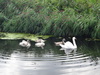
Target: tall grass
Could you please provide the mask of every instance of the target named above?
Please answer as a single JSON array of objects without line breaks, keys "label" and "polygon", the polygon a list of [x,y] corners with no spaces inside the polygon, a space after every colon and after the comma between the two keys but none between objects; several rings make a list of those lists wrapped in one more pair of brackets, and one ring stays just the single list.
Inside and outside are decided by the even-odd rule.
[{"label": "tall grass", "polygon": [[[13,0],[5,1],[1,0],[0,6],[0,29],[1,29],[0,31],[11,32],[20,32],[27,33],[42,34],[46,34],[58,36],[79,36],[83,37],[83,36],[87,37],[100,38],[100,5],[99,0],[64,0]],[[5,5],[2,7],[1,7],[4,3]],[[3,18],[3,22],[2,20]]]},{"label": "tall grass", "polygon": [[29,9],[31,8],[26,8],[26,10],[22,12],[23,13],[19,15],[14,17],[11,19],[10,20],[10,21],[5,22],[4,25],[4,31],[15,32],[19,32],[32,33],[36,33],[40,32],[40,31],[42,27],[42,24],[43,20],[42,22],[43,19],[38,16],[40,15],[34,12],[36,11]]},{"label": "tall grass", "polygon": [[1,11],[0,16],[0,31],[4,30],[3,29],[3,22],[7,20],[7,18]]}]

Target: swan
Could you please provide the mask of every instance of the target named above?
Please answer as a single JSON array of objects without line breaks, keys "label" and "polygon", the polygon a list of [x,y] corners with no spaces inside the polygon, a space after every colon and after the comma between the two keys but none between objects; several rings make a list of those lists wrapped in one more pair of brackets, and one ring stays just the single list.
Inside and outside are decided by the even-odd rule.
[{"label": "swan", "polygon": [[64,43],[65,39],[64,37],[61,42],[54,42],[56,46],[59,46],[60,44],[64,44],[65,42]]},{"label": "swan", "polygon": [[64,45],[62,44],[59,45],[63,48],[69,49],[73,49],[77,48],[77,46],[75,40],[77,38],[74,37],[72,38],[73,44],[69,41],[65,42]]},{"label": "swan", "polygon": [[37,47],[41,47],[43,50],[43,46],[45,46],[45,44],[43,40],[41,38],[40,42],[35,43],[36,48]]},{"label": "swan", "polygon": [[31,45],[30,41],[28,39],[27,41],[23,40],[22,40],[23,41],[19,43],[20,46],[29,48]]},{"label": "swan", "polygon": [[38,39],[34,41],[38,43],[40,42],[44,42],[46,41],[42,39]]}]

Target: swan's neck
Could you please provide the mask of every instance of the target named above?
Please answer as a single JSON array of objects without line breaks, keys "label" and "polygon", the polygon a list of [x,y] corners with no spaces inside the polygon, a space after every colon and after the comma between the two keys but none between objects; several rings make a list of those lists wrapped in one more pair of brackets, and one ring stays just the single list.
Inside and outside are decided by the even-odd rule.
[{"label": "swan's neck", "polygon": [[73,44],[74,48],[77,48],[77,46],[74,38],[73,40]]},{"label": "swan's neck", "polygon": [[64,42],[66,41],[62,40],[62,44],[66,43]]}]

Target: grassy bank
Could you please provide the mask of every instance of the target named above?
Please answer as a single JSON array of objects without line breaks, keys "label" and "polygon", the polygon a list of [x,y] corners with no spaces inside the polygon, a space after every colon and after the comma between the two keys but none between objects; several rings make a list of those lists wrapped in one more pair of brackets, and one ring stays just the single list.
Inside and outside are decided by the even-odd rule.
[{"label": "grassy bank", "polygon": [[11,32],[26,33],[39,34],[59,36],[78,36],[85,37],[100,38],[100,1],[98,0],[4,0],[0,0],[0,31],[5,32]]}]

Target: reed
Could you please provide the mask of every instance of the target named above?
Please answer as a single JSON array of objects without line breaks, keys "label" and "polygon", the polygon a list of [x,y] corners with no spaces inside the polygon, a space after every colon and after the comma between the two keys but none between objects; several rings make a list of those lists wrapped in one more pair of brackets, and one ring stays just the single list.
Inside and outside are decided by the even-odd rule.
[{"label": "reed", "polygon": [[[8,1],[6,0],[5,5],[2,8],[1,5],[3,5],[5,1],[1,0],[0,5],[0,26],[2,29],[0,28],[0,31],[11,32],[21,32],[25,33],[42,34],[47,34],[57,36],[79,36],[83,37],[83,36],[87,37],[100,38],[100,33],[99,35],[100,29],[100,7],[99,0],[64,0],[29,0],[10,0]],[[3,22],[2,20],[3,17]]]}]

